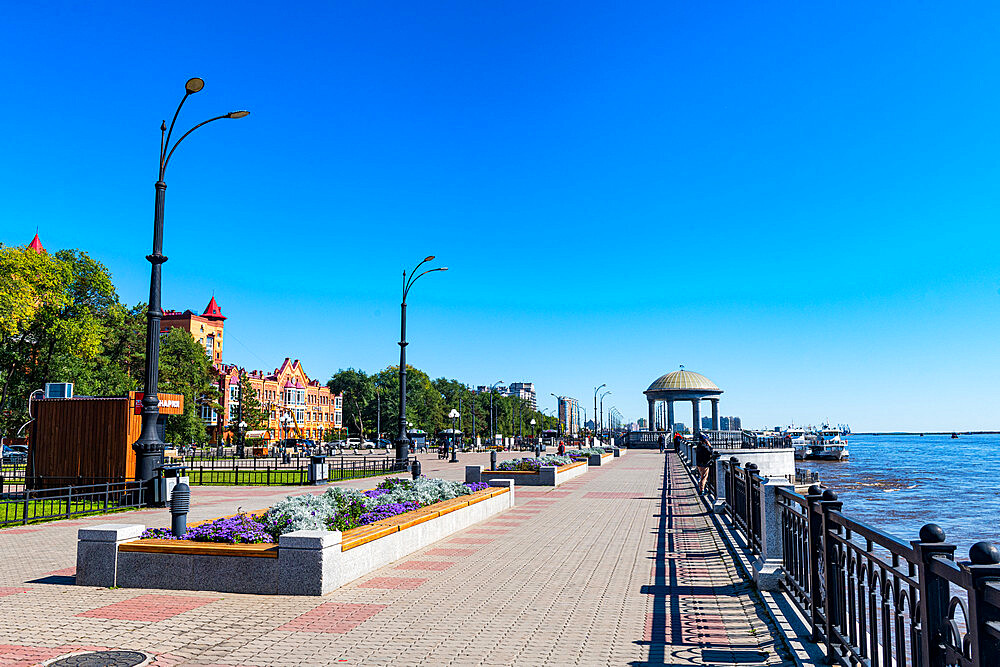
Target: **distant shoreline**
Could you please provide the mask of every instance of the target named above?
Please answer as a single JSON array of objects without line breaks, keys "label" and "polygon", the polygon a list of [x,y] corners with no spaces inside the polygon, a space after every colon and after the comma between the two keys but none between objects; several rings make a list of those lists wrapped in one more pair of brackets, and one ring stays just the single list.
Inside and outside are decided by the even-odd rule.
[{"label": "distant shoreline", "polygon": [[[851,435],[869,435],[873,436],[888,435],[952,435],[952,431],[936,432],[924,431],[922,432],[852,432]],[[1000,434],[1000,431],[953,431],[960,435],[975,435]]]}]

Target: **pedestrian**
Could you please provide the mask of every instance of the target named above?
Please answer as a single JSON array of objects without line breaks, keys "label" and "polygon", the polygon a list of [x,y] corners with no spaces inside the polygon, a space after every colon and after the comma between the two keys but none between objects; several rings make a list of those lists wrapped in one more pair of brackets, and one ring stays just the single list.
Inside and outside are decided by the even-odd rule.
[{"label": "pedestrian", "polygon": [[712,451],[707,438],[703,433],[699,435],[698,443],[696,447],[695,455],[698,478],[699,492],[704,493],[709,473],[711,463]]},{"label": "pedestrian", "polygon": [[565,444],[561,441],[558,448],[558,455],[563,456],[565,455]]},{"label": "pedestrian", "polygon": [[661,454],[664,453],[666,440],[665,435],[659,434],[658,441],[659,451]]},{"label": "pedestrian", "polygon": [[678,431],[674,433],[673,439],[673,443],[675,451],[680,451],[680,446],[684,436]]}]

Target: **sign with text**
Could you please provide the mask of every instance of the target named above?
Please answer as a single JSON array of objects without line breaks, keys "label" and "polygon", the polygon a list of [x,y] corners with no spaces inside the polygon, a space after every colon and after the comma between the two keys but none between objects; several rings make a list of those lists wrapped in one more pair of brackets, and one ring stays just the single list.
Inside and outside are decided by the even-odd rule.
[{"label": "sign with text", "polygon": [[[160,414],[169,415],[176,415],[183,414],[183,395],[158,393],[159,405],[159,410]],[[130,398],[132,402],[135,415],[140,415],[142,411],[142,400],[144,396],[144,392],[130,392]]]}]

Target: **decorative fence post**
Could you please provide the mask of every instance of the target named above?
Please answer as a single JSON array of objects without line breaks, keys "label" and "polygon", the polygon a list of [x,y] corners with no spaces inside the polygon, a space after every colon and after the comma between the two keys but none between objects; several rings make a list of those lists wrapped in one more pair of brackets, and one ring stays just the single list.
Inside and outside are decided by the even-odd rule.
[{"label": "decorative fence post", "polygon": [[753,578],[758,590],[777,591],[782,577],[784,546],[782,525],[776,490],[783,488],[794,492],[794,486],[783,479],[768,479],[760,486],[760,495],[761,553],[754,565]]},{"label": "decorative fence post", "polygon": [[731,519],[733,518],[735,494],[734,487],[734,469],[737,469],[739,465],[739,459],[733,455],[725,466],[725,506],[728,506]]},{"label": "decorative fence post", "polygon": [[997,602],[1000,598],[1000,550],[994,545],[987,542],[978,542],[970,548],[971,565],[963,566],[969,577],[969,632],[972,639],[971,651],[974,666],[981,667],[1000,665],[1000,639],[996,630],[1000,627],[1000,606]]},{"label": "decorative fence post", "polygon": [[932,572],[930,565],[933,558],[943,557],[949,560],[953,560],[956,547],[945,543],[946,533],[939,525],[931,523],[921,527],[918,540],[911,542],[916,556],[920,594],[919,612],[920,616],[919,663],[922,667],[945,667],[945,654],[942,646],[951,596],[949,582],[944,578]]},{"label": "decorative fence post", "polygon": [[829,517],[830,511],[841,511],[843,504],[833,490],[825,489],[818,504],[822,513],[821,524],[822,573],[825,623],[825,637],[828,661],[834,663],[834,628],[840,623],[843,604],[839,582],[841,547],[830,536],[841,531],[841,527],[832,523]]},{"label": "decorative fence post", "polygon": [[756,464],[752,462],[748,462],[745,466],[743,473],[744,484],[743,487],[744,492],[742,500],[744,508],[745,535],[752,554],[757,552],[754,542],[754,536],[755,516],[757,513],[757,509],[754,504],[752,491],[753,477],[757,474],[758,468]]},{"label": "decorative fence post", "polygon": [[811,485],[806,496],[808,503],[807,513],[808,517],[808,560],[809,576],[811,640],[815,643],[822,641],[821,618],[820,610],[824,604],[822,592],[821,550],[823,542],[822,537],[822,516],[817,506],[823,496],[823,489],[818,485]]}]

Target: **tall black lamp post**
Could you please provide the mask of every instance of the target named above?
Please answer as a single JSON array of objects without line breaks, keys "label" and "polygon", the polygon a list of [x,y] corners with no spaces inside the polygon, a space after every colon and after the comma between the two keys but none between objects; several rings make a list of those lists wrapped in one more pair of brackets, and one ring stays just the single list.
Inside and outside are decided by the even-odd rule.
[{"label": "tall black lamp post", "polygon": [[594,393],[594,429],[595,435],[599,436],[598,427],[598,392],[607,385],[605,383],[595,388]]},{"label": "tall black lamp post", "polygon": [[400,393],[399,408],[399,434],[396,441],[396,462],[399,467],[404,466],[409,456],[409,449],[410,441],[407,434],[406,413],[406,380],[407,376],[406,365],[406,303],[408,292],[417,279],[428,273],[436,271],[446,271],[448,267],[439,267],[426,270],[418,274],[417,270],[425,263],[436,259],[433,255],[427,257],[418,264],[410,274],[409,279],[405,270],[403,272],[403,285],[401,307],[401,329],[400,342],[399,389]]},{"label": "tall black lamp post", "polygon": [[603,434],[604,429],[603,398],[612,393],[610,390],[603,393],[600,398],[600,410],[599,414],[600,424],[600,429]]},{"label": "tall black lamp post", "polygon": [[457,453],[457,429],[456,431],[457,420],[461,414],[453,408],[448,415],[452,420],[453,424],[452,431],[452,449],[450,462],[458,462]]},{"label": "tall black lamp post", "polygon": [[[151,263],[150,295],[147,316],[147,333],[145,351],[145,377],[140,436],[132,446],[137,455],[136,472],[137,479],[147,483],[155,477],[155,468],[162,464],[164,444],[157,430],[157,422],[159,415],[158,386],[158,371],[160,336],[160,324],[163,313],[161,309],[161,265],[168,259],[162,253],[164,200],[166,187],[165,170],[174,151],[181,142],[194,131],[207,123],[226,118],[242,118],[248,115],[248,111],[235,111],[203,121],[190,129],[170,147],[170,140],[173,128],[183,104],[191,94],[199,92],[205,86],[201,78],[192,78],[186,82],[184,95],[176,110],[168,130],[165,120],[161,125],[161,148],[159,161],[158,178],[155,184],[155,199],[153,241],[152,253],[145,258]],[[147,499],[152,496],[147,487]]]},{"label": "tall black lamp post", "polygon": [[495,388],[504,381],[499,380],[490,386],[490,444],[491,446],[496,444],[495,437],[495,417],[493,397],[494,397]]}]

